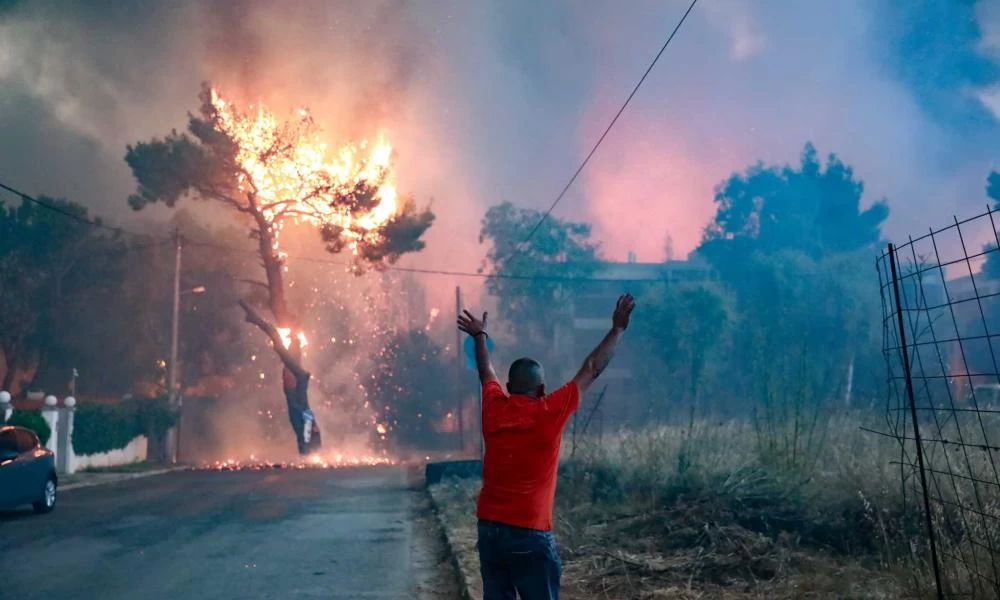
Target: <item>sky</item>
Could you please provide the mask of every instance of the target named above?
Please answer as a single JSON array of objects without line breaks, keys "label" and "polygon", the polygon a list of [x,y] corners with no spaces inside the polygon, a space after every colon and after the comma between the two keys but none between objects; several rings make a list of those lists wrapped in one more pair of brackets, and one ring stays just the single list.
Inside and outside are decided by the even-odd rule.
[{"label": "sky", "polygon": [[[0,1],[0,181],[30,193],[68,197],[126,228],[169,216],[162,206],[132,214],[125,202],[135,185],[123,160],[126,145],[183,128],[204,80],[243,102],[262,102],[282,112],[307,105],[333,145],[384,134],[395,144],[399,189],[432,206],[437,215],[425,252],[405,258],[402,264],[436,269],[475,270],[487,252],[478,242],[479,221],[488,206],[505,201],[532,208],[546,209],[583,159],[686,9],[688,0],[478,1],[449,0],[342,2],[189,1],[151,2],[96,0],[84,3]],[[694,249],[714,212],[713,190],[720,181],[760,160],[771,165],[795,162],[808,141],[822,154],[837,153],[865,183],[865,203],[886,198],[892,211],[884,230],[893,239],[984,210],[986,176],[1000,165],[1000,2],[989,0],[847,0],[835,2],[700,0],[638,94],[554,214],[560,218],[591,222],[607,259],[622,260],[633,250],[641,261],[662,261],[668,234],[679,257]],[[458,280],[430,277],[427,286],[447,297]]]}]

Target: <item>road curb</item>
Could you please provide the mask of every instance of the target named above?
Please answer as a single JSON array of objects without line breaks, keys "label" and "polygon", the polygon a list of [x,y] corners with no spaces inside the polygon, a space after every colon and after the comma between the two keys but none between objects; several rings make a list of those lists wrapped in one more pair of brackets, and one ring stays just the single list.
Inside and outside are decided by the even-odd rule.
[{"label": "road curb", "polygon": [[191,467],[184,466],[182,467],[173,467],[133,473],[122,473],[121,477],[90,481],[82,481],[59,486],[59,491],[66,491],[83,488],[117,483],[174,472],[181,471],[190,470]]},{"label": "road curb", "polygon": [[466,572],[451,539],[450,530],[442,516],[442,512],[439,507],[433,493],[430,492],[430,487],[425,485],[424,489],[426,494],[429,499],[435,516],[441,529],[450,561],[458,576],[459,582],[461,589],[461,600],[475,600],[470,589],[470,580],[471,575]]}]

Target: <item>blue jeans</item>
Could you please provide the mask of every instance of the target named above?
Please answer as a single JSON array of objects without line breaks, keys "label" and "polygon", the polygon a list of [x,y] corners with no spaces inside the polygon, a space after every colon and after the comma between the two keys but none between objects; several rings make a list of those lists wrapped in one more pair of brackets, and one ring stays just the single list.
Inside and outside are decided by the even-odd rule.
[{"label": "blue jeans", "polygon": [[485,600],[514,600],[519,597],[523,600],[558,600],[562,567],[556,551],[555,541],[551,532],[520,528],[491,521],[480,520],[478,527],[478,545]]}]

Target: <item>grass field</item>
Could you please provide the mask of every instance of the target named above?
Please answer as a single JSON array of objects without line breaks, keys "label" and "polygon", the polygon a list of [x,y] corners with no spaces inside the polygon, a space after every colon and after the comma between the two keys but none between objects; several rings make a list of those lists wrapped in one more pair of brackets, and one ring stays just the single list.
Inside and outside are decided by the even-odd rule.
[{"label": "grass field", "polygon": [[[925,538],[921,513],[903,499],[897,442],[859,429],[866,422],[856,414],[825,420],[806,435],[797,427],[764,428],[748,421],[720,422],[701,421],[689,426],[664,426],[579,440],[575,452],[564,447],[557,498],[556,533],[564,563],[564,589],[566,598],[893,598],[926,594],[929,574],[922,560]],[[479,481],[450,481],[432,488],[467,570],[476,573],[474,504]]]}]

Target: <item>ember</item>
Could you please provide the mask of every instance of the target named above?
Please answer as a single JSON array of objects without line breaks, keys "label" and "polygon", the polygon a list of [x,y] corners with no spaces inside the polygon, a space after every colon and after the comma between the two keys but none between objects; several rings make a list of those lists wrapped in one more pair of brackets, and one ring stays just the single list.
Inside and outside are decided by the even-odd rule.
[{"label": "ember", "polygon": [[304,461],[271,461],[255,459],[253,455],[246,461],[230,459],[204,464],[199,468],[203,470],[226,471],[254,471],[292,469],[296,470],[309,469],[331,469],[370,466],[377,466],[396,465],[398,462],[386,456],[362,455],[349,456],[341,454],[334,454],[328,457],[314,454]]}]

